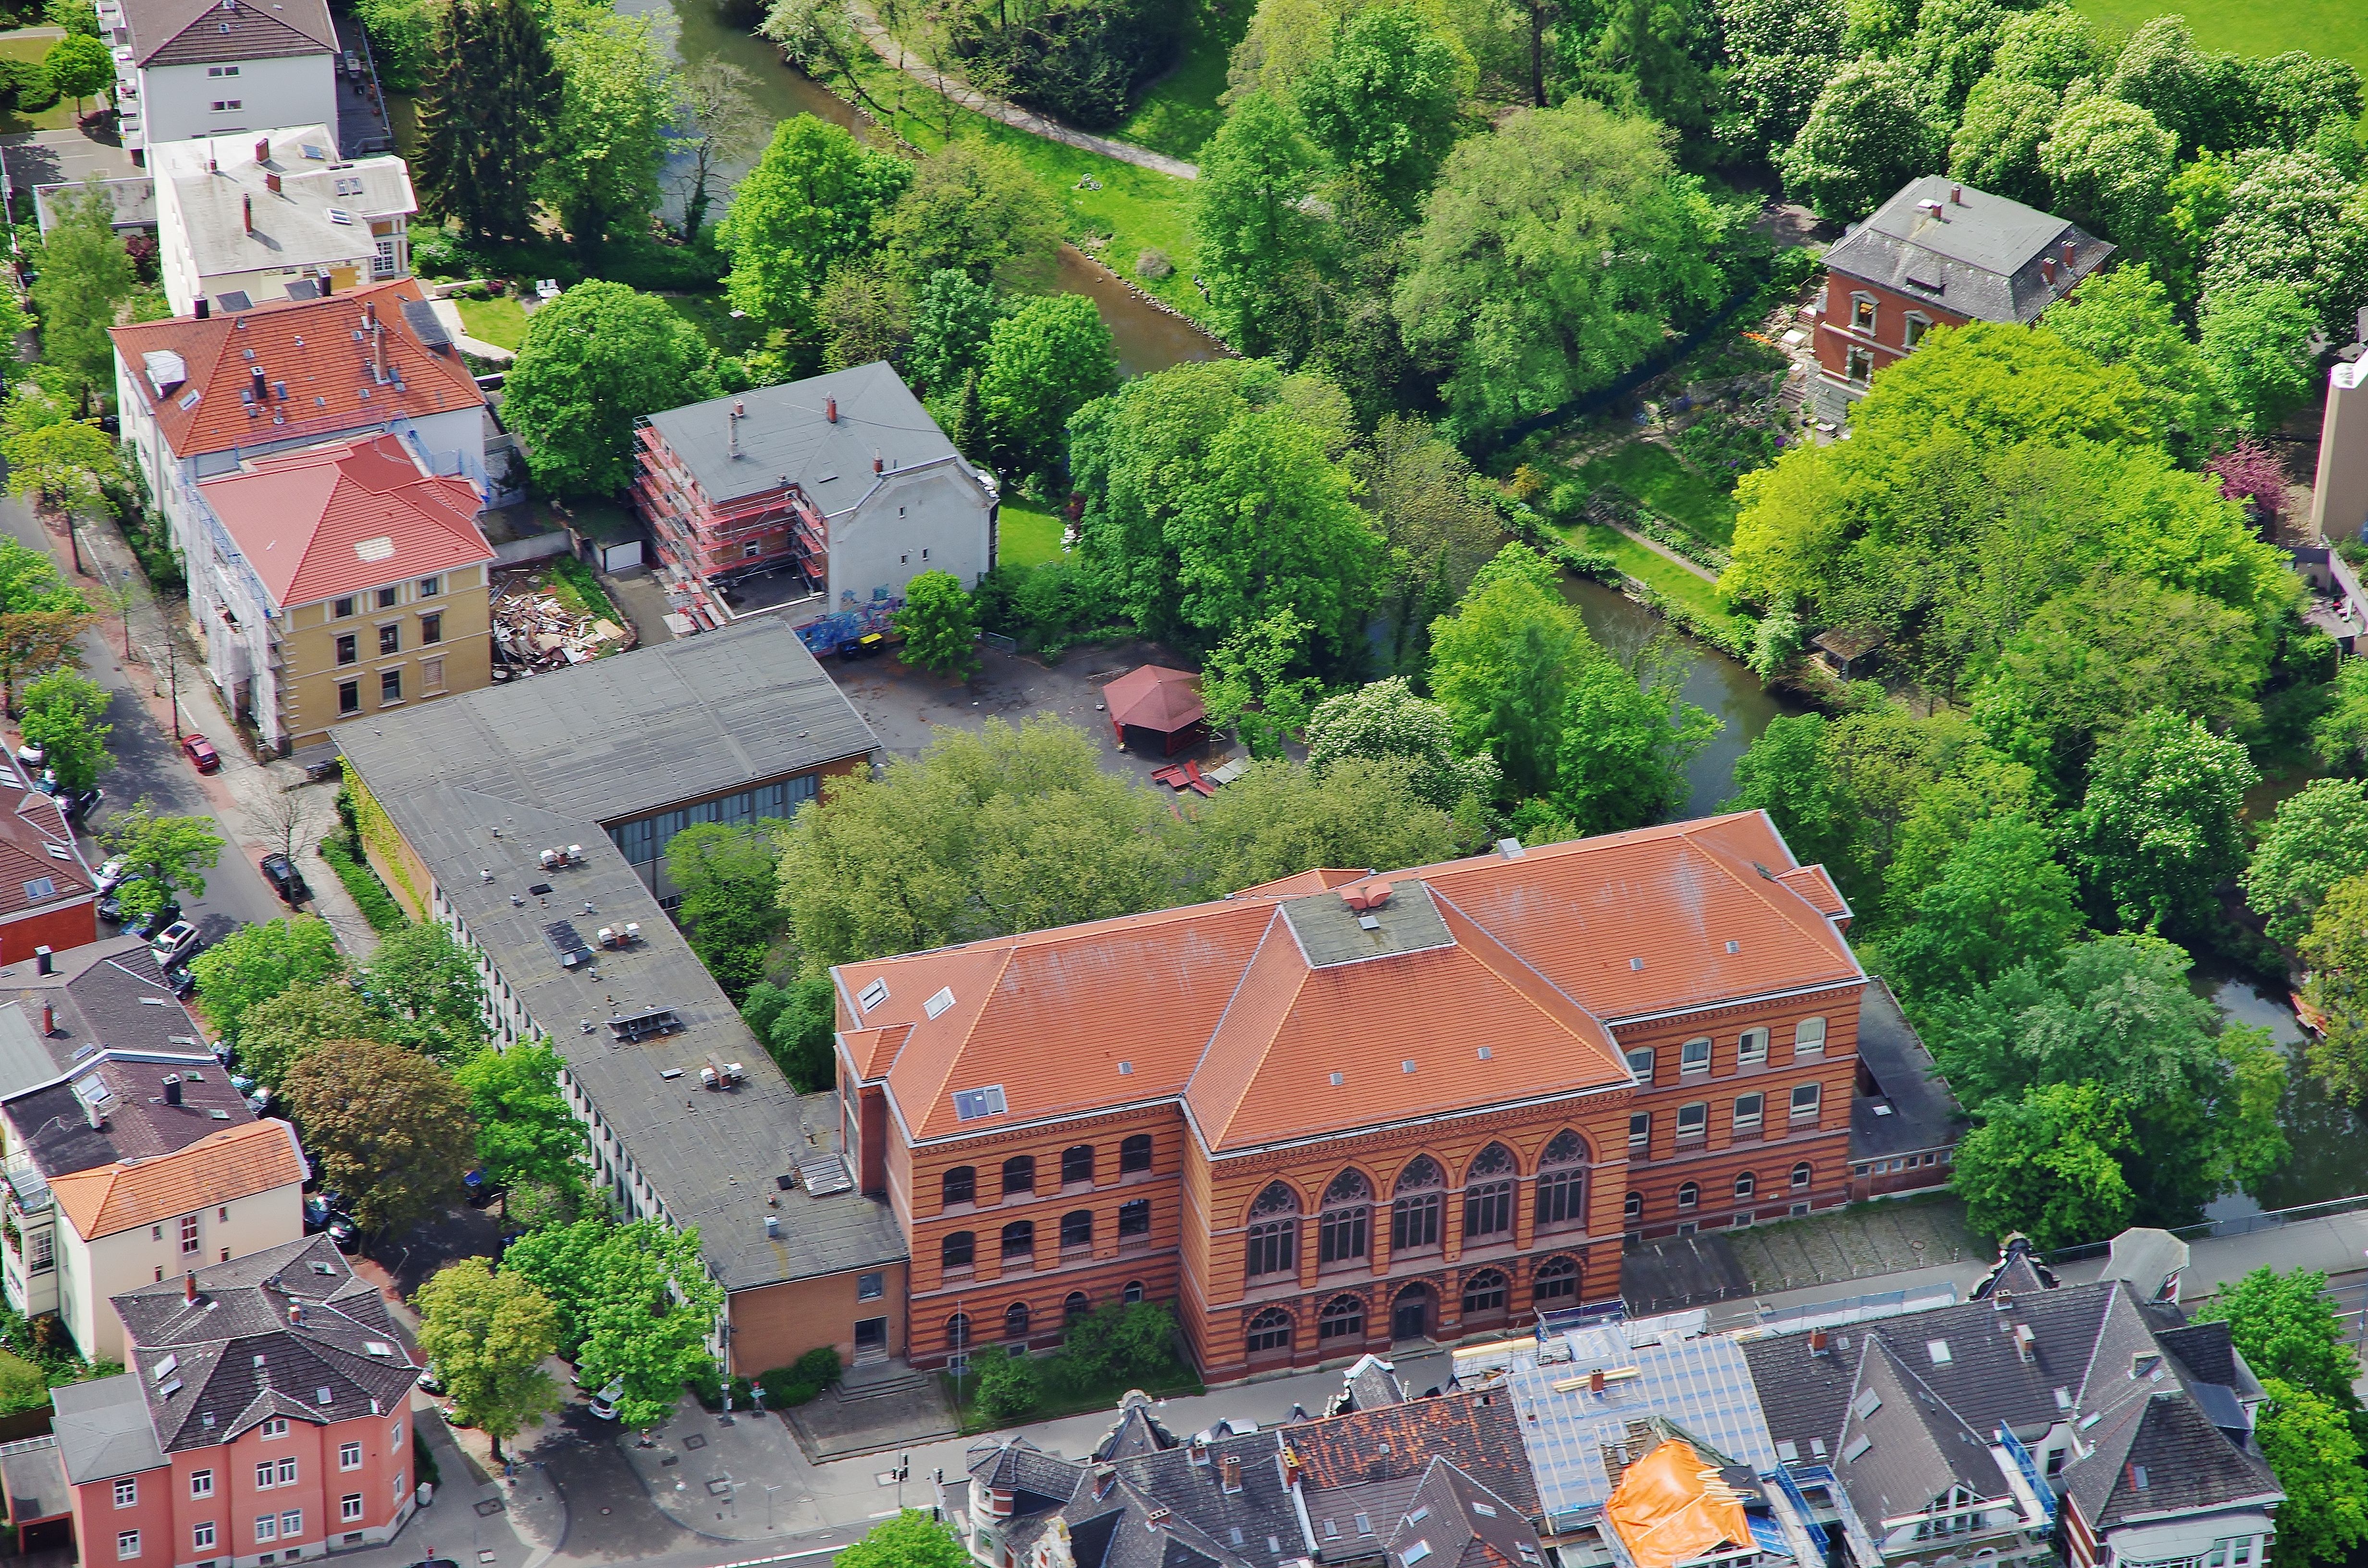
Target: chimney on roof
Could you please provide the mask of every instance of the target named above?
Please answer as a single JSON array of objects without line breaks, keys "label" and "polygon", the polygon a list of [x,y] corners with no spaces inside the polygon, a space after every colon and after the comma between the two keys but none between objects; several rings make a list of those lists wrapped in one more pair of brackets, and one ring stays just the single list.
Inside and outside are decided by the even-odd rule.
[{"label": "chimney on roof", "polygon": [[1950,199],[1951,205],[1964,205],[1963,190],[1961,186],[1952,185],[1951,188]]},{"label": "chimney on roof", "polygon": [[200,296],[194,301],[194,317],[200,320],[208,319],[210,312],[210,301],[206,297]]},{"label": "chimney on roof", "polygon": [[42,1005],[42,1035],[46,1038],[55,1034],[54,1011],[53,1005],[46,1000]]},{"label": "chimney on roof", "polygon": [[1287,1442],[1283,1445],[1281,1457],[1284,1481],[1287,1488],[1296,1491],[1304,1485],[1304,1470],[1296,1449]]},{"label": "chimney on roof", "polygon": [[267,172],[266,182],[268,190],[274,194],[280,194],[282,189],[281,176],[276,172]]},{"label": "chimney on roof", "polygon": [[363,324],[366,330],[374,329],[377,322],[374,301],[365,300],[362,303],[362,313]]},{"label": "chimney on roof", "polygon": [[735,458],[740,455],[737,436],[737,425],[745,415],[745,405],[742,400],[736,397],[732,402],[727,416],[728,448],[730,455]]},{"label": "chimney on roof", "polygon": [[2028,1364],[2034,1360],[2034,1333],[2028,1324],[2019,1323],[2012,1327],[2012,1335],[2020,1359]]},{"label": "chimney on roof", "polygon": [[837,404],[835,396],[825,397],[825,413],[826,422],[834,424],[837,423]]},{"label": "chimney on roof", "polygon": [[165,1103],[169,1107],[179,1107],[183,1102],[182,1080],[178,1074],[169,1074],[162,1079]]},{"label": "chimney on roof", "polygon": [[302,1326],[304,1320],[304,1304],[300,1301],[290,1301],[288,1309],[288,1318],[291,1326]]},{"label": "chimney on roof", "polygon": [[186,1271],[184,1281],[184,1297],[185,1304],[195,1304],[198,1300],[198,1292],[195,1283],[193,1271]]},{"label": "chimney on roof", "polygon": [[258,165],[268,164],[269,156],[269,143],[268,138],[258,138],[255,144],[255,160]]},{"label": "chimney on roof", "polygon": [[1228,1494],[1238,1494],[1242,1489],[1242,1461],[1237,1454],[1229,1453],[1224,1457],[1222,1463],[1222,1490]]},{"label": "chimney on roof", "polygon": [[1115,1467],[1109,1465],[1099,1465],[1093,1472],[1093,1496],[1098,1500],[1106,1498],[1114,1487],[1116,1476]]},{"label": "chimney on roof", "polygon": [[872,462],[872,471],[875,475],[882,473],[884,470],[884,460],[882,455],[876,451]]},{"label": "chimney on roof", "polygon": [[249,235],[254,234],[253,206],[251,193],[244,193],[242,197],[244,230]]},{"label": "chimney on roof", "polygon": [[2075,242],[2067,240],[2062,243],[2062,265],[2066,271],[2070,271],[2075,266],[2077,249]]},{"label": "chimney on roof", "polygon": [[385,329],[383,324],[376,320],[374,312],[370,329],[372,364],[377,381],[382,385],[389,380],[384,347],[384,336]]},{"label": "chimney on roof", "polygon": [[1809,1338],[1809,1353],[1814,1356],[1826,1356],[1829,1354],[1829,1336],[1826,1329],[1820,1328],[1812,1328]]},{"label": "chimney on roof", "polygon": [[268,383],[267,371],[257,364],[250,367],[252,394],[254,401],[259,403],[268,399]]},{"label": "chimney on roof", "polygon": [[1600,1395],[1604,1392],[1607,1381],[1605,1371],[1597,1368],[1588,1374],[1588,1389],[1591,1393]]},{"label": "chimney on roof", "polygon": [[54,972],[53,949],[48,946],[39,946],[35,953],[37,974],[49,975]]},{"label": "chimney on roof", "polygon": [[2042,266],[2044,281],[2052,288],[2055,282],[2056,264],[2053,256],[2042,259]]}]

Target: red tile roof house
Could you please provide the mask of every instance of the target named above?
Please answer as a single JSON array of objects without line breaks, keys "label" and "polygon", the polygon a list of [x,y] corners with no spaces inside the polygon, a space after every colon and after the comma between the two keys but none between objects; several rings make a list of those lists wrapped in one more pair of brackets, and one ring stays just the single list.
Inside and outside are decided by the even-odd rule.
[{"label": "red tile roof house", "polygon": [[134,1342],[125,1374],[55,1391],[53,1431],[83,1562],[250,1568],[384,1542],[415,1508],[409,1395],[419,1373],[377,1289],[355,1277],[324,1234],[118,1295],[114,1301]]},{"label": "red tile roof house", "polygon": [[14,766],[0,759],[0,794],[13,802],[0,812],[0,964],[33,959],[38,949],[62,951],[97,940],[96,879],[53,798],[29,788]]},{"label": "red tile roof house", "polygon": [[268,743],[286,751],[323,741],[336,722],[490,685],[492,651],[488,575],[497,553],[476,522],[478,494],[466,481],[427,473],[413,450],[394,436],[381,436],[247,461],[239,472],[200,483],[196,506],[238,546],[261,594],[259,626],[268,654],[250,674],[254,710]]},{"label": "red tile roof house", "polygon": [[1827,274],[1814,342],[1821,373],[1812,390],[1812,413],[1831,423],[1842,423],[1876,372],[1911,353],[1930,328],[1977,321],[2027,324],[2106,263],[2116,248],[2060,218],[1937,175],[1912,181],[1827,251],[1822,260]]},{"label": "red tile roof house", "polygon": [[910,1358],[940,1365],[984,1340],[1017,1347],[1056,1339],[1064,1318],[1107,1301],[1169,1298],[1209,1379],[1347,1358],[1411,1338],[1450,1339],[1620,1294],[1623,1242],[1802,1214],[1848,1199],[1856,1042],[1866,978],[1845,938],[1850,912],[1821,868],[1798,866],[1766,815],[1754,812],[1392,872],[1312,871],[1209,903],[837,967],[843,1136],[861,1189],[886,1195],[911,1246]]},{"label": "red tile roof house", "polygon": [[[492,421],[484,393],[413,279],[401,279],[318,300],[276,301],[244,310],[113,328],[122,434],[188,566],[190,613],[206,636],[209,670],[235,712],[275,736],[292,733],[265,695],[274,684],[267,574],[203,504],[199,486],[258,460],[385,435],[399,438],[430,473],[467,481],[485,505],[504,505],[513,493],[511,440]],[[399,587],[404,579],[390,569],[376,585]],[[488,471],[489,443],[501,473]]]}]

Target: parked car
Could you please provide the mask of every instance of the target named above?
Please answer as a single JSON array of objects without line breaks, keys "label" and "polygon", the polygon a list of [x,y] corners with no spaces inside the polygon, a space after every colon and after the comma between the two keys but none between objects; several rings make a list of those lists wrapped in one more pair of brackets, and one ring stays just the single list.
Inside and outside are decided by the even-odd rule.
[{"label": "parked car", "polygon": [[186,963],[180,963],[168,968],[165,971],[165,977],[173,994],[177,998],[187,1002],[193,994],[196,987],[194,978]]},{"label": "parked car", "polygon": [[263,856],[258,863],[261,873],[280,898],[292,906],[309,897],[309,887],[290,858],[283,854],[274,853]]},{"label": "parked car", "polygon": [[202,734],[193,733],[185,736],[181,744],[182,750],[200,774],[211,774],[219,771],[222,765],[220,756],[211,742]]},{"label": "parked car", "polygon": [[445,1390],[433,1361],[424,1364],[416,1385],[423,1391],[431,1394],[441,1394]]},{"label": "parked car", "polygon": [[126,889],[145,880],[138,877],[120,878],[114,885],[103,889],[95,911],[98,917],[110,923],[120,924],[127,918],[121,903],[122,894]]},{"label": "parked car", "polygon": [[612,1381],[592,1396],[588,1406],[590,1414],[596,1418],[603,1420],[618,1420],[618,1404],[625,1392],[621,1379]]},{"label": "parked car", "polygon": [[63,812],[70,822],[85,821],[104,801],[104,790],[97,786],[89,789],[66,794],[61,797]]},{"label": "parked car", "polygon": [[176,901],[168,901],[163,907],[146,915],[131,920],[123,926],[122,934],[135,936],[151,941],[166,927],[180,921],[183,910]]},{"label": "parked car", "polygon": [[179,963],[195,953],[200,945],[202,938],[197,926],[188,921],[176,919],[156,933],[151,939],[151,946],[160,963],[168,966]]},{"label": "parked car", "polygon": [[482,1170],[472,1170],[463,1176],[464,1198],[471,1207],[482,1209],[488,1206],[506,1190],[501,1185],[487,1178]]},{"label": "parked car", "polygon": [[346,1214],[339,1212],[333,1214],[325,1229],[333,1243],[342,1254],[353,1255],[361,1250],[361,1235],[356,1221]]},{"label": "parked car", "polygon": [[122,860],[111,859],[103,864],[97,875],[96,891],[104,895],[115,890],[125,879],[126,866]]},{"label": "parked car", "polygon": [[40,744],[28,741],[20,744],[17,750],[17,757],[19,764],[29,772],[40,769],[45,764],[45,750]]}]

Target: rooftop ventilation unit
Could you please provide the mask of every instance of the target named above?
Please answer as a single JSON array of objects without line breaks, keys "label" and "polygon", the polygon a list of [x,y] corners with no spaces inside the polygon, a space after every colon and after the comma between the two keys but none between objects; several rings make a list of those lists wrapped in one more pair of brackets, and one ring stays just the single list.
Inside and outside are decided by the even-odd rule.
[{"label": "rooftop ventilation unit", "polygon": [[803,1160],[797,1167],[800,1183],[814,1197],[829,1196],[852,1190],[853,1183],[843,1161],[835,1153]]},{"label": "rooftop ventilation unit", "polygon": [[634,1014],[610,1017],[609,1024],[617,1040],[626,1043],[636,1043],[643,1040],[677,1031],[683,1026],[672,1007],[659,1007]]},{"label": "rooftop ventilation unit", "polygon": [[563,968],[572,971],[592,961],[593,953],[570,922],[560,920],[544,925],[543,931],[546,941],[558,959]]}]

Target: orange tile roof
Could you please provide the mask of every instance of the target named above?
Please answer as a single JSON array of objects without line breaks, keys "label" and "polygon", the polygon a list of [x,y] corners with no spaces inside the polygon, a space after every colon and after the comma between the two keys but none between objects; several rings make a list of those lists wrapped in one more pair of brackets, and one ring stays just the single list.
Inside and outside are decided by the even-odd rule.
[{"label": "orange tile roof", "polygon": [[[129,382],[154,417],[166,442],[177,457],[383,427],[396,421],[484,404],[484,395],[458,353],[431,350],[418,337],[401,305],[426,299],[415,279],[397,279],[320,300],[271,301],[245,312],[167,320],[110,329]],[[150,354],[176,355],[186,379],[159,383],[150,373]],[[388,379],[381,383],[373,372],[367,325],[381,326]],[[274,393],[267,407],[242,401],[258,367]]]},{"label": "orange tile roof", "polygon": [[[1831,881],[1803,876],[1768,818],[1751,812],[1335,883],[1333,872],[1304,873],[1213,903],[847,966],[834,971],[846,1007],[861,1027],[840,1037],[852,1071],[865,1082],[882,1082],[909,1139],[932,1139],[1180,1095],[1212,1151],[1280,1137],[1627,1083],[1610,1023],[1797,989],[1861,983],[1864,973],[1819,902]],[[1398,888],[1367,933],[1336,902],[1386,881]],[[962,1119],[956,1093],[1000,1086],[1006,1111]],[[866,1012],[859,996],[877,980],[888,992]]]},{"label": "orange tile roof", "polygon": [[1367,869],[1317,868],[1240,890],[1228,897],[1286,896],[1330,890],[1362,880],[1372,873]]},{"label": "orange tile roof", "polygon": [[50,1187],[59,1206],[85,1242],[304,1181],[305,1168],[290,1125],[276,1119],[263,1119],[218,1132],[171,1153],[147,1160],[118,1163],[52,1178]]},{"label": "orange tile roof", "polygon": [[468,481],[423,473],[398,437],[383,436],[252,462],[240,472],[203,483],[200,491],[248,559],[279,609],[404,578],[417,578],[494,560],[495,551],[474,521],[482,499]]}]

